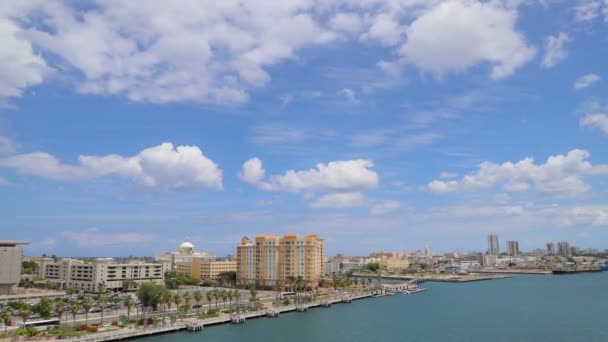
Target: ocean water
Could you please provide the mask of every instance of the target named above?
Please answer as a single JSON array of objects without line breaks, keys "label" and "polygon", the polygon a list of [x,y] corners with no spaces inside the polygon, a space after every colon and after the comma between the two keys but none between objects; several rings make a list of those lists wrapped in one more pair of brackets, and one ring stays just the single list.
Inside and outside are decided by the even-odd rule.
[{"label": "ocean water", "polygon": [[305,341],[443,341],[552,341],[608,341],[608,272],[557,276],[549,275],[522,275],[507,279],[458,284],[450,283],[422,283],[429,291],[408,296],[400,295],[355,301],[351,304],[339,304],[329,308],[317,308],[301,313],[286,313],[277,318],[262,318],[249,320],[241,325],[224,325],[207,327],[201,332],[186,332],[174,333],[141,339],[146,342],[193,341],[263,341],[267,342],[282,341],[296,342]]}]

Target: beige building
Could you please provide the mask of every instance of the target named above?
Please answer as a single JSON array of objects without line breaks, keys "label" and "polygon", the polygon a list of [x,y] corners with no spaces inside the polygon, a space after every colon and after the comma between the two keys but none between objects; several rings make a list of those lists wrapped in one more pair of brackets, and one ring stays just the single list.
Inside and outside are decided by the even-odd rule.
[{"label": "beige building", "polygon": [[409,263],[408,259],[404,258],[399,258],[394,256],[392,257],[387,257],[383,256],[377,261],[380,267],[392,272],[402,271],[409,268]]},{"label": "beige building", "polygon": [[27,243],[8,240],[0,240],[0,295],[7,295],[11,294],[19,283],[21,278],[21,266],[23,258],[23,250],[22,245],[26,245]]},{"label": "beige building", "polygon": [[194,259],[189,262],[180,262],[175,264],[175,270],[178,275],[186,276],[204,281],[208,280],[211,281],[218,280],[221,273],[224,272],[236,271],[237,267],[237,263],[235,260],[205,261],[198,259]]},{"label": "beige building", "polygon": [[118,263],[113,259],[95,259],[91,262],[75,259],[61,259],[57,261],[51,258],[42,258],[39,262],[39,277],[48,280],[59,282],[67,289],[75,289],[80,291],[96,293],[103,289],[111,291],[123,290],[125,281],[132,281],[138,284],[149,282],[153,282],[160,285],[164,283],[164,275],[169,269],[169,264],[157,263],[147,263],[139,261],[133,261],[122,263]]},{"label": "beige building", "polygon": [[324,241],[313,234],[303,237],[299,237],[293,234],[289,234],[282,237],[271,235],[258,235],[253,242],[245,237],[237,247],[237,282],[242,286],[275,287],[279,285],[283,287],[289,287],[293,279],[302,277],[310,287],[316,287],[324,272]]},{"label": "beige building", "polygon": [[187,240],[179,246],[175,252],[168,252],[159,254],[155,256],[156,261],[163,263],[169,263],[171,266],[171,270],[178,272],[185,272],[184,267],[191,267],[189,266],[194,260],[205,261],[215,261],[216,259],[215,255],[204,252],[199,252],[190,241]]}]

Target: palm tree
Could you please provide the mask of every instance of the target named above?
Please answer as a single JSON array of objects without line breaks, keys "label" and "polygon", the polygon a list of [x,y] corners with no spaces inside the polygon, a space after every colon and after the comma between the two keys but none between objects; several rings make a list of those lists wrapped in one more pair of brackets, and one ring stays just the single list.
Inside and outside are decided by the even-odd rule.
[{"label": "palm tree", "polygon": [[173,298],[171,292],[167,291],[163,292],[162,297],[163,302],[166,303],[168,311],[170,311],[173,303]]},{"label": "palm tree", "polygon": [[[191,298],[189,292],[185,292],[183,295],[183,299],[186,307],[190,308],[190,302]],[[186,312],[187,314],[187,311]]]},{"label": "palm tree", "polygon": [[222,298],[223,308],[225,308],[225,304],[227,297],[227,292],[225,290],[221,290],[220,294],[221,300]]},{"label": "palm tree", "polygon": [[10,322],[11,314],[8,308],[4,309],[5,310],[0,311],[0,318],[3,322],[4,326],[4,332],[6,335],[8,325]]},{"label": "palm tree", "polygon": [[205,293],[206,298],[209,306],[210,306],[211,302],[213,296],[212,291],[209,291]]},{"label": "palm tree", "polygon": [[89,297],[85,297],[83,300],[82,305],[82,307],[85,311],[85,324],[89,325],[88,324],[88,313],[92,306],[92,303]]},{"label": "palm tree", "polygon": [[130,322],[130,313],[131,309],[134,305],[132,297],[129,295],[123,300],[123,304],[127,310],[128,321],[129,320]]},{"label": "palm tree", "polygon": [[108,303],[108,298],[106,297],[100,297],[97,302],[97,306],[101,309],[100,316],[101,319],[99,323],[103,325],[103,321],[104,313]]},{"label": "palm tree", "polygon": [[227,290],[226,292],[228,300],[229,300],[229,309],[233,308],[232,307],[232,300],[234,296],[234,294],[232,290]]},{"label": "palm tree", "polygon": [[22,319],[23,323],[27,323],[26,322],[29,317],[31,313],[31,308],[29,305],[25,304],[20,308],[20,316]]},{"label": "palm tree", "polygon": [[203,297],[203,296],[200,290],[196,290],[193,295],[194,299],[197,304],[197,306],[199,306],[198,310],[200,311],[200,303]]},{"label": "palm tree", "polygon": [[73,319],[73,323],[75,326],[75,321],[77,313],[80,311],[80,305],[75,301],[73,302],[72,302],[69,308],[69,310],[72,314]]},{"label": "palm tree", "polygon": [[54,310],[58,318],[61,320],[61,317],[66,310],[66,308],[65,304],[61,298],[57,298],[55,301],[54,306]]},{"label": "palm tree", "polygon": [[215,306],[217,310],[218,305],[219,293],[220,292],[216,289],[212,291],[213,293],[212,295],[215,301]]},{"label": "palm tree", "polygon": [[173,297],[173,301],[176,305],[177,310],[179,310],[179,306],[181,302],[181,295],[180,297],[179,293],[175,293]]}]

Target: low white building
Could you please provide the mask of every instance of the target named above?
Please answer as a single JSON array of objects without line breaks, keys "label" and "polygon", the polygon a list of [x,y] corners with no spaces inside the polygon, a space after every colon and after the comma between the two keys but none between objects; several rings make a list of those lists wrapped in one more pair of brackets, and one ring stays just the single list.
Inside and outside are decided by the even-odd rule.
[{"label": "low white building", "polygon": [[11,294],[19,283],[21,278],[21,267],[23,256],[23,250],[22,245],[26,245],[27,243],[8,240],[0,240],[0,295],[7,295]]},{"label": "low white building", "polygon": [[75,289],[80,291],[96,293],[104,289],[110,291],[123,290],[124,284],[134,282],[137,284],[148,282],[152,282],[161,285],[164,281],[164,275],[170,269],[170,265],[165,263],[147,263],[136,260],[123,263],[118,263],[114,259],[106,258],[95,259],[91,262],[75,259],[63,259],[56,261],[51,258],[42,258],[39,263],[39,277],[45,279],[61,283],[65,289]]}]

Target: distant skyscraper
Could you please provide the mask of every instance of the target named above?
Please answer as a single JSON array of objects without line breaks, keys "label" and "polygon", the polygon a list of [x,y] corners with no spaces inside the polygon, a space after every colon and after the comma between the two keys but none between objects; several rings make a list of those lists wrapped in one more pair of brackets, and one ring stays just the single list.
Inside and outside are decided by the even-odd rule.
[{"label": "distant skyscraper", "polygon": [[571,254],[571,252],[569,244],[567,241],[561,241],[557,243],[557,254],[561,256],[570,256]]},{"label": "distant skyscraper", "polygon": [[496,233],[492,233],[488,235],[488,254],[491,255],[499,255],[500,253],[499,241],[498,236]]},{"label": "distant skyscraper", "polygon": [[518,241],[509,241],[508,240],[507,245],[508,254],[512,256],[520,256],[519,243]]},{"label": "distant skyscraper", "polygon": [[430,247],[427,244],[425,247],[425,257],[430,258],[432,258],[432,255]]},{"label": "distant skyscraper", "polygon": [[8,295],[13,294],[14,289],[16,288],[21,279],[21,272],[23,253],[23,249],[22,245],[26,245],[28,243],[8,240],[0,240],[0,295]]},{"label": "distant skyscraper", "polygon": [[555,255],[556,253],[555,244],[551,242],[550,242],[546,244],[546,254],[549,255]]}]

